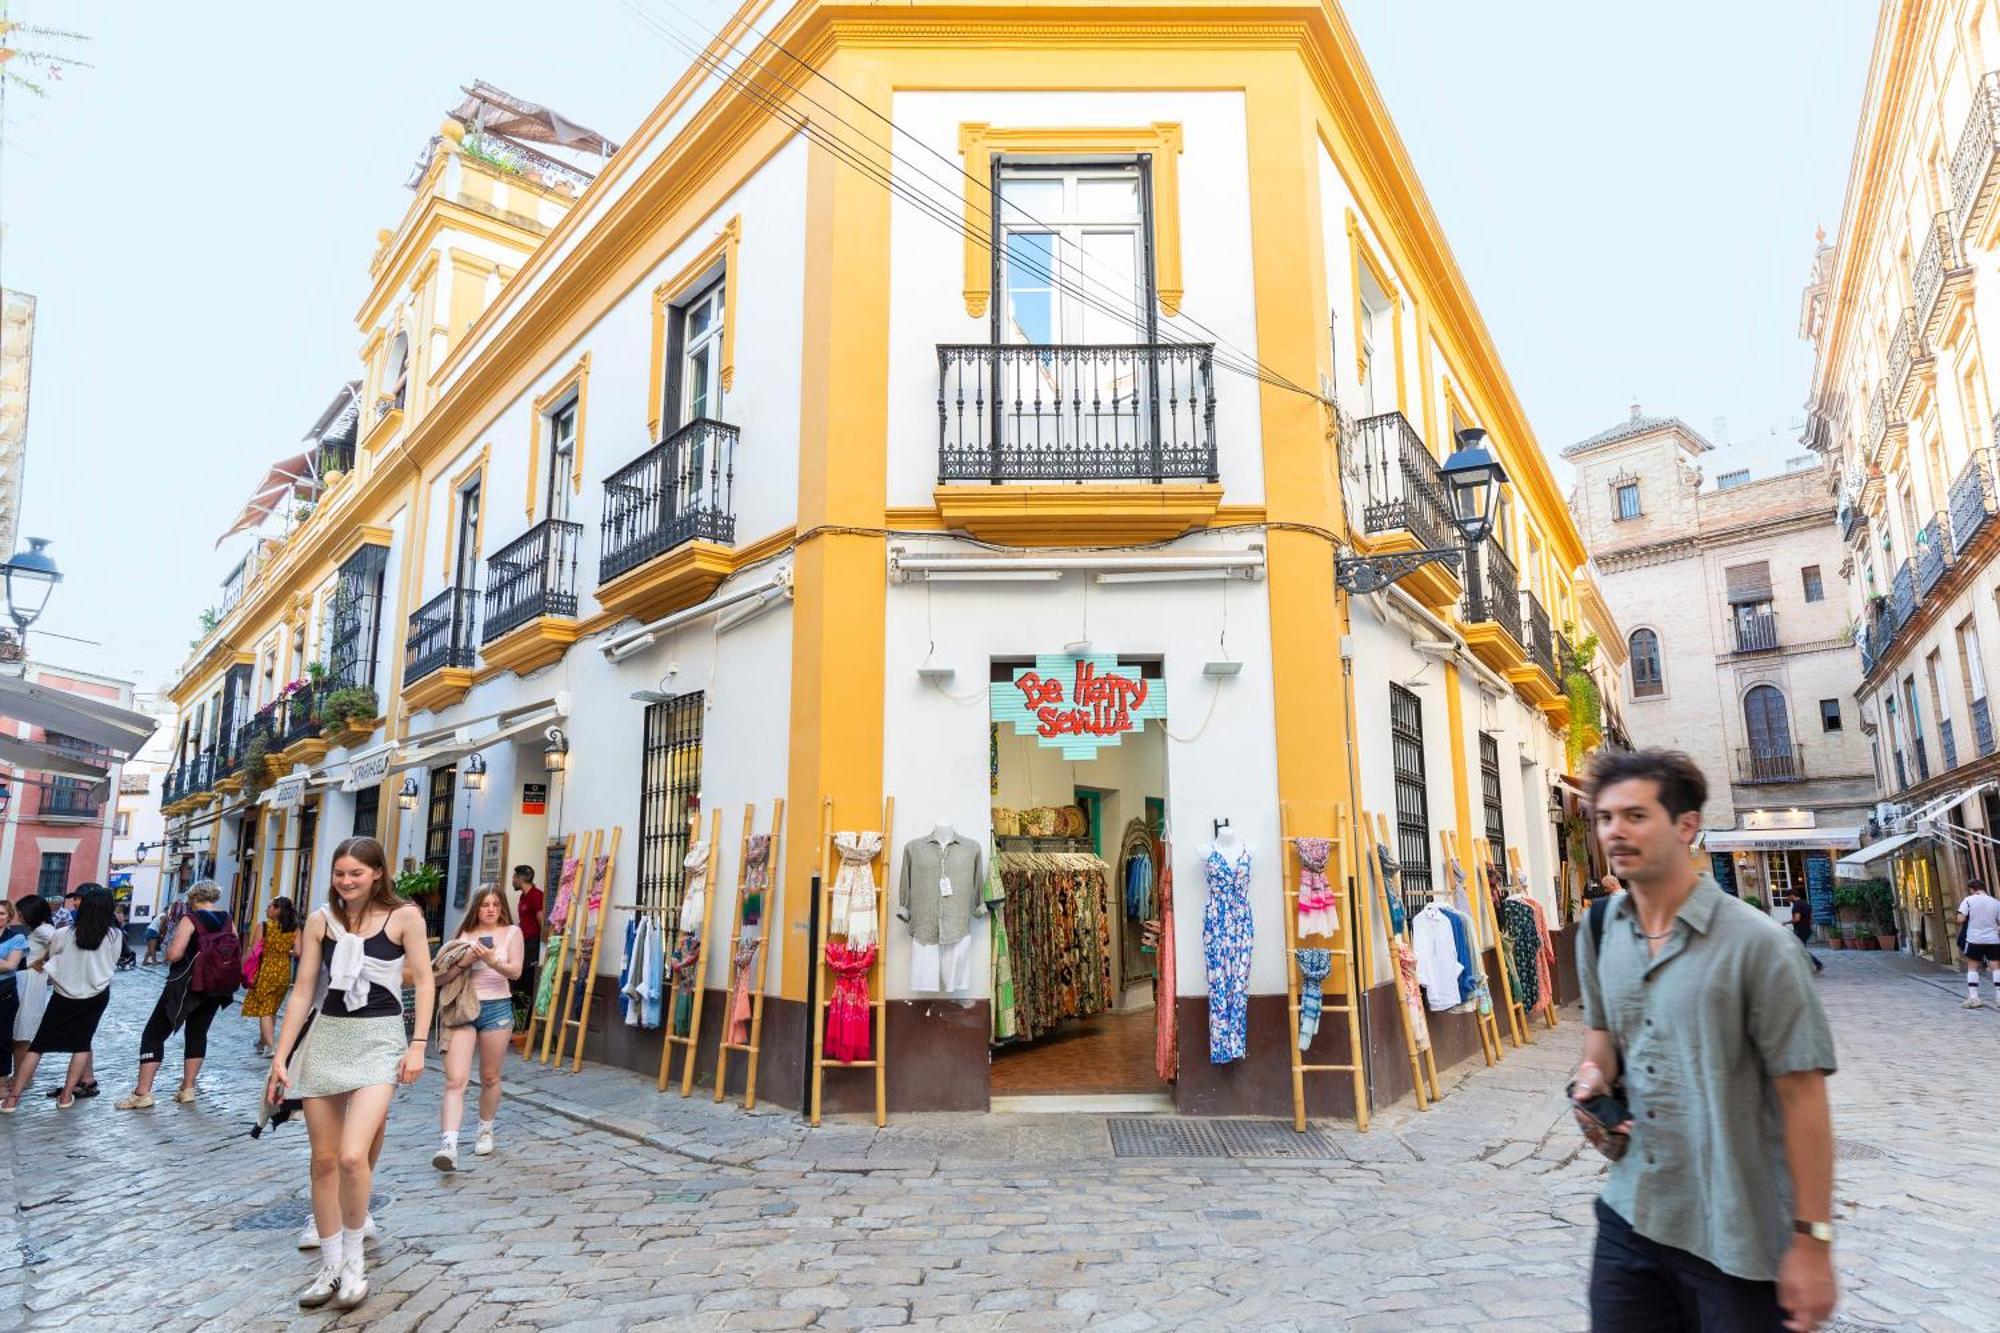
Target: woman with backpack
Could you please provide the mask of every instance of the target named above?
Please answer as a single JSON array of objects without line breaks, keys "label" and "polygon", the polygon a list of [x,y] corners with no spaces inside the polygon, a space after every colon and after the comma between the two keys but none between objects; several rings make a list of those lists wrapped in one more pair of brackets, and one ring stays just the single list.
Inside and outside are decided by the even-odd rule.
[{"label": "woman with backpack", "polygon": [[267,1057],[272,1054],[275,1040],[276,1015],[293,981],[293,963],[297,953],[298,912],[290,898],[281,896],[273,898],[261,928],[261,935],[252,949],[250,962],[246,964],[245,978],[249,988],[241,1009],[243,1017],[259,1019],[260,1028],[255,1054]]},{"label": "woman with backpack", "polygon": [[115,1104],[119,1110],[149,1109],[155,1104],[151,1091],[164,1057],[166,1043],[173,1033],[184,1028],[182,1079],[173,1101],[184,1104],[196,1101],[196,1078],[205,1056],[208,1032],[214,1016],[231,1002],[241,978],[240,944],[229,915],[219,908],[221,891],[213,881],[199,881],[187,892],[188,913],[180,920],[165,948],[168,970],[160,995],[141,1036],[139,1071],[135,1091]]},{"label": "woman with backpack", "polygon": [[23,1092],[32,1082],[42,1055],[61,1052],[70,1056],[67,1074],[56,1099],[59,1110],[71,1109],[81,1087],[86,1086],[91,1067],[91,1046],[99,1023],[110,1001],[110,984],[120,952],[120,940],[112,927],[113,899],[109,889],[94,883],[83,886],[72,924],[56,931],[39,966],[51,990],[28,1052],[19,1059],[9,1094],[0,1105],[0,1113],[15,1113]]}]

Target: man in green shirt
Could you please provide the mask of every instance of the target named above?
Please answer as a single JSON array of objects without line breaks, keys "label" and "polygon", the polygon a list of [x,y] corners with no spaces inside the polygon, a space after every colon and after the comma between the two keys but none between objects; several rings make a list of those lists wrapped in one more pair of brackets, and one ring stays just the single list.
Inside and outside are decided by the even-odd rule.
[{"label": "man in green shirt", "polygon": [[[1587,1032],[1572,1096],[1581,1105],[1623,1083],[1629,1143],[1612,1167],[1597,1205],[1598,1229],[1590,1291],[1594,1330],[1813,1330],[1830,1316],[1838,1295],[1831,1254],[1832,1135],[1825,1079],[1836,1068],[1831,1034],[1804,959],[1782,925],[1719,889],[1692,859],[1708,784],[1684,753],[1650,750],[1602,754],[1592,768],[1589,785],[1599,843],[1627,891],[1603,902],[1576,941]],[[1595,1121],[1578,1116],[1599,1143]]]}]

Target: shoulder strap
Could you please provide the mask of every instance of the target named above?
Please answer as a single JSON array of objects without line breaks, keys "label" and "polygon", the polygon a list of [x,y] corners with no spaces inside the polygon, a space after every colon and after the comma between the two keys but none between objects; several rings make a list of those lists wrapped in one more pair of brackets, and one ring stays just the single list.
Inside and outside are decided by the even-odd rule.
[{"label": "shoulder strap", "polygon": [[1592,942],[1593,956],[1594,962],[1601,954],[1605,918],[1611,898],[1607,895],[1593,901],[1587,910],[1588,926]]}]

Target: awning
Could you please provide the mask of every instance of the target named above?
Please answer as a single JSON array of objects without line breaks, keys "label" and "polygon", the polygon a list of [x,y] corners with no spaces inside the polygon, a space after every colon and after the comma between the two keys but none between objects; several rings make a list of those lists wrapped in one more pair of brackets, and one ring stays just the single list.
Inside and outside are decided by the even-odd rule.
[{"label": "awning", "polygon": [[476,751],[481,751],[529,733],[536,733],[560,721],[566,714],[552,703],[525,715],[504,723],[493,731],[476,736],[458,735],[412,752],[406,752],[390,766],[389,773],[393,774],[420,767],[434,767],[455,762]]},{"label": "awning", "polygon": [[[0,676],[0,715],[109,749],[124,758],[142,747],[158,727],[155,717],[113,705],[104,701],[30,682],[18,677]],[[24,767],[46,767],[38,762],[23,762]]]},{"label": "awning", "polygon": [[1927,802],[1904,818],[1914,829],[1926,821],[1938,819],[1961,803],[1974,797],[1995,786],[1995,781],[1989,779],[1937,798]]},{"label": "awning", "polygon": [[1884,859],[1900,853],[1916,850],[1930,841],[1928,835],[1920,833],[1907,833],[1880,840],[1839,859],[1835,865],[1836,878],[1853,880],[1874,878],[1870,868]]},{"label": "awning", "polygon": [[1835,827],[1710,830],[1704,831],[1703,848],[1712,852],[1739,851],[1816,850],[1834,848],[1854,848],[1860,846],[1862,829],[1856,826]]},{"label": "awning", "polygon": [[43,773],[108,783],[108,769],[102,766],[92,766],[54,747],[0,735],[0,764]]},{"label": "awning", "polygon": [[314,474],[311,454],[302,453],[274,464],[254,491],[235,521],[216,541],[218,547],[231,536],[257,528],[268,518],[286,508],[291,499],[313,495],[320,485]]}]

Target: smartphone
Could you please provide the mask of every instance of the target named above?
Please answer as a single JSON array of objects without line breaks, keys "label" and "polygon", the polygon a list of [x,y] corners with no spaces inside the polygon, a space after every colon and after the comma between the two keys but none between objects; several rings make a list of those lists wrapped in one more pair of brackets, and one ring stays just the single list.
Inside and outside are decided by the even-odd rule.
[{"label": "smartphone", "polygon": [[494,945],[494,941],[495,937],[491,935],[483,935],[478,938],[481,945],[486,948],[491,949]]},{"label": "smartphone", "polygon": [[1621,1128],[1631,1120],[1631,1113],[1623,1100],[1612,1094],[1602,1094],[1581,1103],[1572,1103],[1572,1108],[1582,1122],[1586,1139],[1613,1163],[1623,1158],[1630,1144],[1629,1132]]}]

